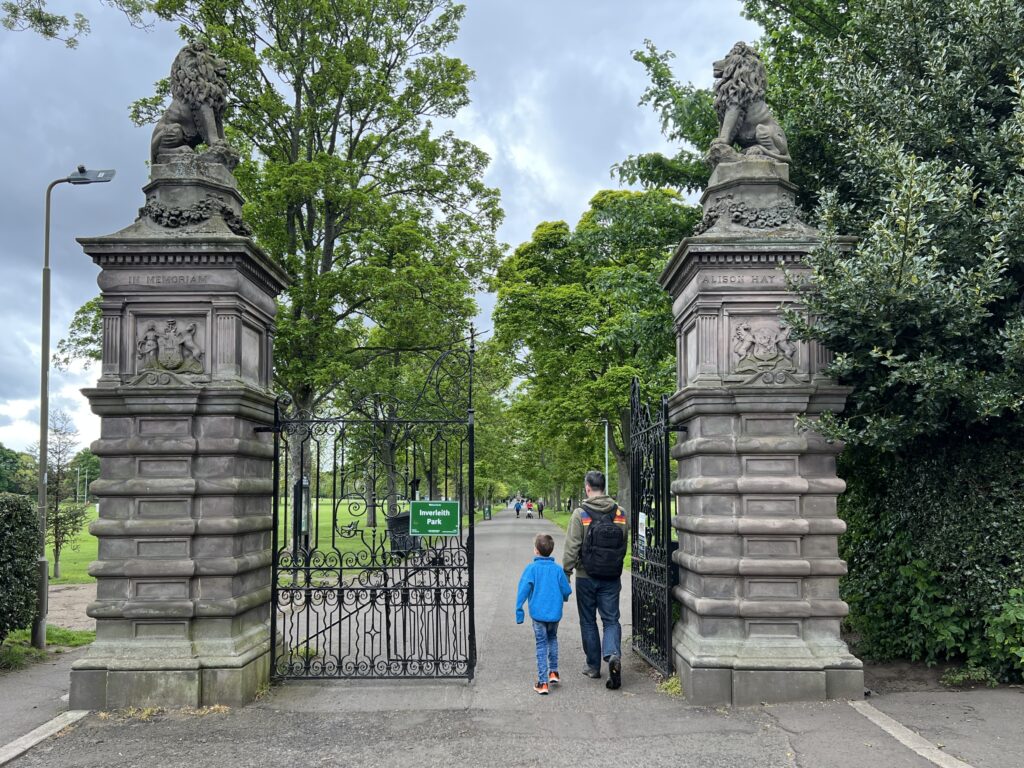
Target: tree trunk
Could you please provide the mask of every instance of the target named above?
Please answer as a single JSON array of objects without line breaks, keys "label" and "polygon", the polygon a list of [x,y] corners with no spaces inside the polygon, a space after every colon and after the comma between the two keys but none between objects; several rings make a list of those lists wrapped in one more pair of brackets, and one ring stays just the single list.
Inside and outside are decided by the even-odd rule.
[{"label": "tree trunk", "polygon": [[629,461],[629,451],[630,439],[629,434],[630,418],[629,409],[621,409],[619,423],[623,447],[618,444],[613,433],[610,446],[615,458],[617,478],[616,502],[628,513],[631,507],[630,496],[631,483]]},{"label": "tree trunk", "polygon": [[[386,484],[385,517],[391,516],[398,513],[398,479],[396,425],[386,421],[382,428],[384,438],[381,448],[382,458],[386,475],[385,480]],[[393,419],[396,415],[393,409],[389,408],[386,416]]]},{"label": "tree trunk", "polygon": [[[288,501],[288,519],[287,523],[290,533],[290,540],[283,545],[290,547],[297,541],[301,542],[300,532],[295,525],[295,511],[294,507],[297,498],[301,499],[300,503],[305,504],[305,496],[301,485],[302,477],[308,478],[311,485],[315,482],[316,472],[313,467],[312,439],[302,439],[302,429],[296,434],[291,435],[286,447],[288,466],[287,476],[281,475],[286,487],[281,489]],[[314,397],[311,391],[294,393],[293,409],[287,417],[313,418]],[[303,509],[304,517],[310,521],[310,528],[314,524],[315,516],[312,509]],[[314,503],[311,491],[310,502]],[[313,531],[309,531],[311,541]]]},{"label": "tree trunk", "polygon": [[[365,484],[366,526],[374,529],[377,525],[377,509],[376,486],[376,479],[372,469],[368,468],[365,475]],[[370,464],[373,463],[371,458]]]},{"label": "tree trunk", "polygon": [[53,567],[53,579],[58,579],[61,577],[60,558],[60,550],[55,548],[53,554],[54,558]]}]

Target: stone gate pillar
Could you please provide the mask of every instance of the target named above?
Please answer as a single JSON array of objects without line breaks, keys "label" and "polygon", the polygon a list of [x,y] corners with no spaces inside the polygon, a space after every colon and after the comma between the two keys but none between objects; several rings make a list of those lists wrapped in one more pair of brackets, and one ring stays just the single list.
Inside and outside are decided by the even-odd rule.
[{"label": "stone gate pillar", "polygon": [[794,341],[779,309],[796,300],[786,285],[783,266],[800,276],[802,257],[817,244],[816,231],[798,221],[788,164],[762,156],[743,155],[718,164],[702,199],[705,215],[699,234],[681,242],[661,279],[672,297],[678,347],[678,390],[669,402],[671,421],[687,429],[673,452],[679,472],[671,488],[677,497],[676,527],[680,544],[674,558],[681,575],[675,594],[683,609],[673,634],[675,663],[686,697],[694,703],[748,705],[764,702],[862,697],[862,666],[840,638],[840,623],[848,608],[839,596],[838,580],[847,570],[838,553],[838,538],[846,526],[836,515],[836,499],[846,486],[836,475],[835,458],[841,447],[797,426],[797,416],[842,410],[848,390],[823,375],[828,353],[817,344]]},{"label": "stone gate pillar", "polygon": [[[112,235],[78,240],[99,267],[103,317],[102,370],[97,386],[84,392],[101,420],[101,436],[91,448],[101,461],[101,474],[91,487],[99,502],[99,517],[89,529],[99,540],[98,560],[89,567],[97,582],[97,595],[87,612],[97,620],[97,640],[72,669],[70,706],[75,709],[107,709],[131,706],[192,706],[246,703],[268,679],[273,449],[271,435],[256,430],[273,422],[271,382],[275,300],[287,277],[255,246],[241,217],[242,201],[231,171],[237,158],[221,137],[202,135],[210,148],[200,155],[181,143],[196,135],[167,126],[196,113],[172,108],[154,133],[154,158],[144,206],[133,224]],[[210,56],[200,44],[190,44],[176,60],[171,82],[183,56]]]}]

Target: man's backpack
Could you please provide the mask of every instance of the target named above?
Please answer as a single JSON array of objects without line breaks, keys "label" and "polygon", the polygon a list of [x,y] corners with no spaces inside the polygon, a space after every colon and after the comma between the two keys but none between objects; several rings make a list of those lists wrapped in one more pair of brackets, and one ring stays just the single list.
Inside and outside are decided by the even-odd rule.
[{"label": "man's backpack", "polygon": [[606,514],[595,513],[582,505],[583,520],[591,519],[590,524],[585,526],[585,530],[581,554],[581,565],[589,577],[608,580],[619,578],[622,572],[626,549],[626,533],[622,526],[616,524],[615,519],[622,513],[618,506]]}]

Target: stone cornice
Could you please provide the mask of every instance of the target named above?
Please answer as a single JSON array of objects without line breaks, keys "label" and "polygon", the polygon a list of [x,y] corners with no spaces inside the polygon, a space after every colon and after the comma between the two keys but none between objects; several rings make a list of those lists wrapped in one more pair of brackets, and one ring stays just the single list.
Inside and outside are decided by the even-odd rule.
[{"label": "stone cornice", "polygon": [[[765,237],[761,239],[753,239],[748,236],[716,235],[702,235],[682,239],[659,278],[659,284],[673,296],[678,296],[700,268],[730,268],[749,269],[756,268],[799,267],[805,255],[821,242],[816,238],[797,238]],[[838,237],[838,242],[844,250],[852,249],[858,240],[853,237]]]},{"label": "stone cornice", "polygon": [[105,269],[162,266],[177,268],[212,268],[235,267],[270,295],[275,297],[291,282],[287,274],[247,238],[234,236],[215,238],[208,237],[192,242],[185,236],[165,239],[112,237],[78,238],[78,242],[98,266]]},{"label": "stone cornice", "polygon": [[688,284],[698,270],[704,268],[775,268],[783,266],[795,267],[800,265],[804,255],[816,245],[816,241],[800,240],[757,244],[753,247],[739,243],[709,241],[697,237],[684,239],[669,262],[659,279],[659,284],[673,296],[677,296]]}]

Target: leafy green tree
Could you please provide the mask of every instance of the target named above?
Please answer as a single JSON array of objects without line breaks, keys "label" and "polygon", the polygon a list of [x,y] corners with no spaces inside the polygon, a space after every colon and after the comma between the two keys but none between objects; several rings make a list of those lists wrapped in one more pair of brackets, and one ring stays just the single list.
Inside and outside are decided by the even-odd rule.
[{"label": "leafy green tree", "polygon": [[60,340],[56,351],[53,356],[54,366],[60,370],[67,370],[74,360],[80,360],[88,362],[99,362],[102,358],[102,350],[101,343],[103,330],[100,297],[96,296],[77,309],[69,326],[68,335]]},{"label": "leafy green tree", "polygon": [[[823,77],[833,84],[816,109],[844,161],[836,168],[838,191],[823,198],[822,217],[828,234],[822,247],[809,260],[814,280],[803,293],[809,312],[817,319],[799,329],[836,352],[833,374],[856,387],[847,412],[822,424],[828,434],[855,443],[896,451],[921,438],[963,434],[964,430],[1017,429],[1024,397],[1024,309],[1019,300],[1024,282],[1024,186],[1019,175],[1024,156],[1024,119],[1018,75],[1024,66],[1024,9],[1009,0],[983,3],[952,0],[918,5],[896,25],[891,20],[898,4],[891,0],[865,0],[850,10],[841,38],[818,46]],[[852,254],[842,251],[831,236],[841,229],[862,237]]]},{"label": "leafy green tree", "polygon": [[37,572],[35,567],[38,556],[38,523],[33,503],[26,496],[8,493],[0,493],[0,643],[11,632],[26,627],[31,621],[36,605]]},{"label": "leafy green tree", "polygon": [[13,492],[32,496],[33,498],[37,497],[38,489],[38,462],[36,457],[29,452],[24,452],[19,454],[19,465],[15,475],[15,487]]},{"label": "leafy green tree", "polygon": [[674,245],[692,229],[698,218],[697,209],[683,204],[677,194],[660,189],[645,192],[605,191],[597,194],[573,231],[563,222],[540,223],[530,241],[520,246],[500,267],[497,279],[498,299],[494,317],[498,341],[522,361],[517,372],[525,378],[524,391],[532,419],[545,426],[542,445],[564,433],[575,441],[593,443],[589,436],[604,419],[610,423],[620,502],[628,503],[629,477],[627,458],[629,420],[628,399],[631,379],[638,376],[649,393],[666,391],[674,378],[674,339],[669,298],[656,282]]},{"label": "leafy green tree", "polygon": [[492,339],[479,344],[475,357],[473,394],[475,417],[475,488],[479,507],[510,495],[508,464],[511,436],[507,391],[512,379],[511,361]]},{"label": "leafy green tree", "polygon": [[63,550],[77,548],[77,538],[85,523],[88,504],[75,501],[75,474],[71,469],[78,442],[78,434],[69,415],[62,411],[51,412],[47,452],[47,541],[53,548],[53,578],[60,578],[60,560]]},{"label": "leafy green tree", "polygon": [[692,193],[701,191],[707,184],[710,173],[702,154],[719,132],[711,91],[676,81],[671,71],[672,51],[659,51],[651,40],[645,40],[644,48],[633,52],[633,58],[646,69],[650,82],[638,104],[654,109],[658,113],[665,138],[681,147],[674,156],[667,156],[660,152],[652,152],[633,155],[613,167],[613,171],[622,181],[632,184],[638,183],[649,189],[673,188]]},{"label": "leafy green tree", "polygon": [[4,492],[35,496],[37,489],[38,468],[35,457],[27,453],[13,451],[0,444],[0,492]]},{"label": "leafy green tree", "polygon": [[[501,466],[511,490],[531,498],[544,498],[550,508],[562,509],[563,499],[580,499],[584,474],[590,469],[603,466],[602,446],[604,425],[597,422],[571,422],[543,417],[548,412],[543,402],[532,396],[528,389],[521,388],[511,398],[506,412],[504,436],[505,449]],[[616,478],[614,474],[609,480],[609,493],[617,495]]]},{"label": "leafy green tree", "polygon": [[[5,28],[12,31],[32,31],[46,39],[62,41],[68,48],[76,48],[81,37],[90,32],[90,25],[87,17],[79,12],[74,12],[70,17],[62,13],[55,13],[48,9],[46,0],[4,0],[0,5],[0,23]],[[148,25],[147,12],[152,11],[153,3],[148,0],[103,0],[104,4],[122,11],[133,26],[144,27]]]},{"label": "leafy green tree", "polygon": [[19,454],[16,452],[0,444],[0,492],[5,493],[16,493],[17,483],[16,475],[20,464]]},{"label": "leafy green tree", "polygon": [[70,461],[68,468],[68,477],[69,483],[73,483],[75,489],[72,495],[76,500],[88,504],[89,494],[89,485],[99,477],[100,463],[99,457],[92,453],[87,447],[77,452]]}]

